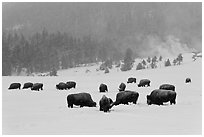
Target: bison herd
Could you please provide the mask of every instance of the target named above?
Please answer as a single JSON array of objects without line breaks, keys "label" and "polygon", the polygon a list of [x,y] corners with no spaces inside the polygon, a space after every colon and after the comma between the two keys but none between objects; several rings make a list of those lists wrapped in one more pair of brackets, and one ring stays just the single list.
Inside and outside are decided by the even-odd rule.
[{"label": "bison herd", "polygon": [[[119,85],[119,91],[116,95],[116,100],[114,101],[110,98],[109,98],[105,95],[103,95],[99,102],[99,106],[100,106],[99,110],[101,111],[108,112],[114,106],[118,106],[116,105],[123,104],[127,105],[130,103],[137,104],[137,101],[139,97],[139,93],[135,91],[125,90],[126,86],[124,82]],[[175,86],[170,84],[161,84],[158,89],[153,90],[150,94],[146,96],[148,106],[149,105],[153,104],[158,105],[163,105],[163,103],[170,102],[171,105],[176,103],[176,98],[177,94],[175,91]],[[68,107],[73,108],[73,104],[74,105],[82,107],[86,106],[89,107],[96,107],[97,103],[93,101],[91,96],[89,93],[81,92],[83,93],[69,94],[67,97],[67,101]],[[59,90],[65,90],[73,88],[76,88],[76,82],[72,81],[71,81],[64,83],[65,82],[60,82],[60,83],[56,85],[56,89]],[[24,84],[23,89],[27,89],[30,88],[31,90],[35,90],[40,91],[38,90],[43,90],[43,84],[41,83],[33,83],[29,82]],[[142,79],[137,86],[140,87],[150,86],[150,82],[152,82],[148,79]],[[108,90],[107,85],[102,83],[99,87],[99,92],[108,92]],[[12,83],[8,89],[21,89],[21,84],[19,83]],[[127,83],[136,83],[136,78],[129,78],[128,79]],[[187,77],[185,83],[190,83],[192,79],[188,78]]]}]

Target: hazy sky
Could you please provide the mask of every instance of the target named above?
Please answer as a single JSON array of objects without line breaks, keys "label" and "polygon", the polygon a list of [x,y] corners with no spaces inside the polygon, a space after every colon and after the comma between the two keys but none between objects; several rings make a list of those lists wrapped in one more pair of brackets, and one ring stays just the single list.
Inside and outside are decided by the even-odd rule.
[{"label": "hazy sky", "polygon": [[54,32],[59,31],[68,32],[78,37],[86,35],[90,35],[100,40],[108,39],[112,41],[115,45],[141,48],[142,44],[144,47],[144,40],[149,39],[149,37],[159,39],[159,41],[163,41],[164,39],[168,39],[171,34],[182,42],[187,43],[189,47],[194,47],[197,49],[201,50],[202,28],[202,3],[136,3],[138,2],[130,3],[5,3],[4,1],[3,6],[2,21],[4,30],[20,30],[26,34],[30,34],[39,31],[41,31],[44,26],[50,32]]}]

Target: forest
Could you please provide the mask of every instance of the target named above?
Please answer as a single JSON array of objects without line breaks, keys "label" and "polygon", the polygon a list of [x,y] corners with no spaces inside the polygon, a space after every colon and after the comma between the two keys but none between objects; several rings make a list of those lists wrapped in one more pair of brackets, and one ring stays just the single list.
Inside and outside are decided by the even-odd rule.
[{"label": "forest", "polygon": [[40,32],[38,32],[29,37],[24,36],[22,33],[14,32],[2,32],[2,71],[3,69],[2,75],[4,76],[11,75],[12,71],[13,72],[21,73],[22,69],[26,69],[28,75],[29,74],[35,72],[43,72],[50,71],[53,69],[59,70],[60,69],[65,69],[75,67],[81,64],[95,63],[101,61],[105,61],[108,59],[115,61],[119,61],[122,57],[122,53],[115,47],[111,45],[111,42],[105,41],[99,41],[95,38],[93,38],[89,35],[81,38],[76,38],[71,35],[67,33],[56,32],[54,33],[49,33],[45,28]]}]

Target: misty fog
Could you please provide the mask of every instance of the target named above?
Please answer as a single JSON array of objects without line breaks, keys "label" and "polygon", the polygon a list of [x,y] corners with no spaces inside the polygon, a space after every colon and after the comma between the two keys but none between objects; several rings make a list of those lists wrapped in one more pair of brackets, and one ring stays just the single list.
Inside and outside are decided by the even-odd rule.
[{"label": "misty fog", "polygon": [[3,30],[10,31],[19,31],[28,36],[45,28],[50,32],[54,32],[58,31],[63,32],[67,32],[76,37],[81,37],[87,35],[97,39],[99,41],[108,41],[120,50],[129,47],[135,52],[141,56],[148,55],[152,56],[155,55],[177,54],[181,52],[194,50],[195,49],[200,51],[202,47],[201,43],[202,41],[202,3],[140,3],[136,2],[132,3],[61,3],[7,3],[3,2]]}]

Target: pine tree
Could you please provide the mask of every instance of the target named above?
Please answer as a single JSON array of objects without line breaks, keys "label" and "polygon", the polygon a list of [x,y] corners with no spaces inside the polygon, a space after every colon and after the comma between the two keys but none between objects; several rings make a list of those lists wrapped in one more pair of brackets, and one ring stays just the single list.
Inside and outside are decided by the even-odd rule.
[{"label": "pine tree", "polygon": [[136,66],[136,70],[139,70],[144,69],[143,65],[141,64],[143,63],[138,63],[137,68]]},{"label": "pine tree", "polygon": [[148,56],[147,62],[150,63],[151,62],[151,58],[149,57]]},{"label": "pine tree", "polygon": [[183,60],[182,54],[179,54],[177,58],[178,64],[180,65]]},{"label": "pine tree", "polygon": [[166,68],[167,66],[171,66],[170,60],[168,59],[165,63]]},{"label": "pine tree", "polygon": [[129,47],[126,51],[124,59],[124,64],[121,69],[122,71],[126,71],[131,69],[133,64],[133,58],[132,60],[133,53],[131,49]]}]

